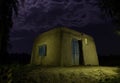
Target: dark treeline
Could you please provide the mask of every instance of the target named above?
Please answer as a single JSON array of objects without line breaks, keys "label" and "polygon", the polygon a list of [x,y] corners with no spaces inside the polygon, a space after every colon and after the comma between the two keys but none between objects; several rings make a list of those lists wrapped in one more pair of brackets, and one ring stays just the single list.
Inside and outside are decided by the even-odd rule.
[{"label": "dark treeline", "polygon": [[[26,53],[20,53],[22,54],[16,53],[11,53],[13,54],[9,54],[8,57],[7,62],[10,64],[29,64],[30,62],[31,55]],[[108,56],[98,56],[99,60],[100,67],[101,66],[120,66],[120,55],[110,55]]]},{"label": "dark treeline", "polygon": [[9,62],[11,64],[29,64],[30,62],[30,56],[31,58],[30,54],[24,53],[18,54],[20,53],[11,53],[13,54],[9,54],[8,57],[8,61],[6,62]]},{"label": "dark treeline", "polygon": [[120,66],[120,55],[112,55],[114,54],[107,56],[98,56],[99,60],[99,64],[102,66]]}]

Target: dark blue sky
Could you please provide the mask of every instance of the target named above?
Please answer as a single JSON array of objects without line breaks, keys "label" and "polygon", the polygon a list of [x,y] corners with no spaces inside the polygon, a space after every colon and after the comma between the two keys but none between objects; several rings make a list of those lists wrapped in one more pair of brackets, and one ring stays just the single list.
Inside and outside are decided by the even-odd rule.
[{"label": "dark blue sky", "polygon": [[112,23],[110,18],[108,17],[103,16],[101,12],[99,7],[97,5],[97,0],[26,0],[26,1],[23,8],[23,6],[20,7],[19,16],[16,18],[14,20],[15,23],[13,29],[11,30],[10,37],[10,42],[12,46],[13,47],[9,49],[9,51],[14,53],[17,52],[21,53],[23,52],[27,53],[31,53],[33,42],[36,36],[41,33],[48,30],[56,27],[57,26],[63,26],[74,29],[75,30],[86,33],[93,36],[95,40],[98,53],[101,55],[104,54],[104,55],[113,54],[119,54],[120,48],[120,43],[119,45],[120,40],[120,37],[115,34],[114,31],[115,28]]}]

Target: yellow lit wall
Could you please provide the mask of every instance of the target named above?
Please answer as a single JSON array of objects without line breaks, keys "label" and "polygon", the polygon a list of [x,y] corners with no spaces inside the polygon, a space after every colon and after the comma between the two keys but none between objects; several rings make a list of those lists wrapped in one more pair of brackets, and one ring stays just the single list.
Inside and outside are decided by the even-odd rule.
[{"label": "yellow lit wall", "polygon": [[[97,55],[95,43],[92,37],[88,36],[89,35],[84,35],[83,38],[83,52],[85,63],[85,65],[98,65],[99,64],[98,60],[98,56]],[[85,42],[85,38],[87,38],[87,45]]]},{"label": "yellow lit wall", "polygon": [[[51,30],[53,31],[46,32],[43,34],[42,34],[36,38],[36,39],[33,46],[32,54],[31,63],[34,64],[49,65],[59,65],[60,63],[60,40],[61,42],[60,35],[60,30]],[[38,51],[38,46],[42,45],[45,44],[47,45],[47,52],[46,56],[39,56],[39,51],[38,53],[39,49]]]},{"label": "yellow lit wall", "polygon": [[[72,51],[72,39],[74,38],[79,40],[83,40],[82,41],[83,48],[82,46],[83,54],[84,62],[85,64],[83,65],[99,65],[98,60],[96,49],[94,41],[92,37],[82,33],[80,33],[76,31],[66,28],[62,27],[63,28],[56,28],[47,32],[44,33],[38,36],[35,41],[33,45],[32,55],[31,59],[31,63],[34,64],[48,65],[57,66],[61,65],[64,66],[71,66],[75,64],[73,64]],[[47,46],[47,55],[45,56],[39,56],[38,47],[39,45],[43,45],[41,44],[46,44]],[[87,38],[87,42],[86,44],[86,40]]]}]

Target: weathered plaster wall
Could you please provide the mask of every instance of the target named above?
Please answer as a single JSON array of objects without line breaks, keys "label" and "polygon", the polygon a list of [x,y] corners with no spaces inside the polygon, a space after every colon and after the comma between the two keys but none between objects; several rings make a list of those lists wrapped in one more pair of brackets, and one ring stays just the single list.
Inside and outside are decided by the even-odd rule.
[{"label": "weathered plaster wall", "polygon": [[[49,65],[58,66],[60,65],[65,66],[71,66],[73,65],[72,48],[72,39],[74,38],[79,40],[83,40],[82,41],[83,48],[82,46],[83,52],[83,56],[85,65],[99,65],[98,60],[98,58],[95,45],[94,41],[92,37],[82,33],[80,33],[76,31],[65,28],[57,28],[55,29],[54,29],[44,33],[37,37],[34,43],[33,48],[31,62],[33,64]],[[46,44],[47,46],[47,55],[45,56],[39,56],[38,47],[39,45],[43,45],[41,44]],[[85,43],[85,39],[87,39],[87,44]]]},{"label": "weathered plaster wall", "polygon": [[72,54],[71,47],[71,43],[70,39],[71,41],[70,34],[63,31],[62,34],[62,45],[61,50],[62,48],[61,53],[61,57],[62,55],[61,60],[61,65],[64,66],[71,66],[72,64]]},{"label": "weathered plaster wall", "polygon": [[[31,63],[34,63],[35,61],[35,64],[48,65],[60,65],[60,59],[61,61],[60,57],[61,59],[60,54],[61,56],[60,51],[61,51],[60,44],[61,39],[60,38],[60,30],[52,30],[48,32],[46,32],[44,33],[37,37],[37,38],[34,43],[32,54],[32,58],[34,59],[31,59]],[[38,47],[40,45],[42,45],[45,44],[47,45],[47,55],[45,56],[39,56]]]},{"label": "weathered plaster wall", "polygon": [[[62,36],[63,34],[62,43],[62,60],[61,58],[62,62],[62,65],[69,65],[67,66],[71,65],[69,66],[73,65],[72,52],[72,39],[74,38],[78,40],[82,40],[82,46],[83,54],[84,64],[87,65],[99,65],[98,58],[97,54],[96,49],[95,43],[92,37],[82,33],[76,32],[76,31],[65,28],[62,28]],[[85,39],[87,39],[87,44],[85,43]]]},{"label": "weathered plaster wall", "polygon": [[[85,65],[99,65],[98,58],[96,50],[95,42],[94,42],[93,38],[87,35],[84,35],[82,41],[83,39],[83,52],[85,63]],[[87,43],[85,43],[85,39],[87,39]]]}]

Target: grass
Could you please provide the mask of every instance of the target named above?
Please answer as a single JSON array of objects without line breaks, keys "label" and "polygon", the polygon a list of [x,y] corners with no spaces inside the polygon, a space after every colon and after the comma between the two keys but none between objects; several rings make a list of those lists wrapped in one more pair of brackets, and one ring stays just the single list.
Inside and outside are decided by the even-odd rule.
[{"label": "grass", "polygon": [[17,66],[14,70],[13,76],[14,80],[13,78],[14,83],[119,83],[120,81],[120,68],[118,67],[109,67],[93,66],[87,66],[71,67],[48,67],[32,66],[28,65],[26,66],[19,66],[17,69]]}]

